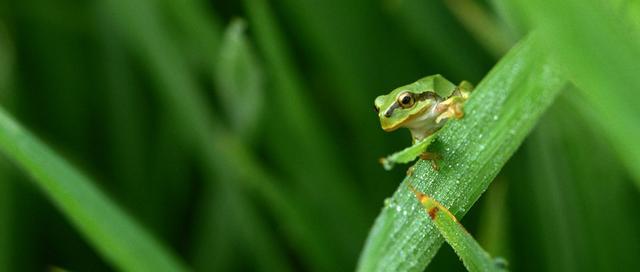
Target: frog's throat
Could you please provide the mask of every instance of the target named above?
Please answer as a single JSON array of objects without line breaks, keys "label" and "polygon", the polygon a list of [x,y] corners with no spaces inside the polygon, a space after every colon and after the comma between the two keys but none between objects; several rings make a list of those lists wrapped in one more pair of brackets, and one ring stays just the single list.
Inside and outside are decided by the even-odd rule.
[{"label": "frog's throat", "polygon": [[384,131],[389,132],[393,131],[401,127],[405,124],[411,122],[411,121],[419,116],[422,116],[425,112],[431,108],[432,107],[423,107],[421,110],[408,116],[407,118],[390,126],[384,126],[382,127]]}]

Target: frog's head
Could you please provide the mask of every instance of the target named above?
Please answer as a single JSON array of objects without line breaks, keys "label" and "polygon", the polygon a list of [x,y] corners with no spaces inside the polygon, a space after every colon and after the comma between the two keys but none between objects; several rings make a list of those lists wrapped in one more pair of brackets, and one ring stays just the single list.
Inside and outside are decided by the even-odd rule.
[{"label": "frog's head", "polygon": [[417,82],[395,89],[388,94],[379,96],[374,100],[374,107],[378,114],[382,128],[386,131],[392,131],[398,128],[405,126],[414,119],[424,114],[437,99],[437,95],[429,88],[420,82]]}]

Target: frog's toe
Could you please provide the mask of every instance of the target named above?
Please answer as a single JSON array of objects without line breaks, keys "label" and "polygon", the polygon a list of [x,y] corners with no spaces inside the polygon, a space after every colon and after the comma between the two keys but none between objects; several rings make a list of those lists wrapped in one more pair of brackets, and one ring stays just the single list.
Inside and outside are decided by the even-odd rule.
[{"label": "frog's toe", "polygon": [[439,169],[438,160],[442,159],[441,158],[440,154],[431,152],[423,152],[420,156],[421,159],[430,161],[432,169],[435,171],[438,171]]}]

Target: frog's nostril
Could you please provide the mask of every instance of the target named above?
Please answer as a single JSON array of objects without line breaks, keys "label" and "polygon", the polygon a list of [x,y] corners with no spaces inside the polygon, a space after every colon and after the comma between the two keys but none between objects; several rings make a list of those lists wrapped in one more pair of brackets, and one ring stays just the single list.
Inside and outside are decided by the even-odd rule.
[{"label": "frog's nostril", "polygon": [[379,107],[374,104],[374,111],[375,109],[376,113],[379,113],[379,109],[380,111]]}]

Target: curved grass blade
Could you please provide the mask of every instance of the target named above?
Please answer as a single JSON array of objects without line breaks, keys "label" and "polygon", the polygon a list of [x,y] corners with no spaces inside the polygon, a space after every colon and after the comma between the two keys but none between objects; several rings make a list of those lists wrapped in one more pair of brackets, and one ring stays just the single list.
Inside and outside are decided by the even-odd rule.
[{"label": "curved grass blade", "polygon": [[[598,111],[595,121],[602,126],[602,130],[609,138],[611,145],[634,177],[637,187],[640,188],[640,147],[637,143],[640,133],[640,95],[640,77],[638,77],[638,59],[640,59],[640,31],[634,27],[634,20],[628,16],[614,12],[614,1],[578,0],[567,0],[565,1],[517,1],[536,27],[543,38],[548,41],[545,45],[561,71],[579,88],[592,106]],[[596,17],[597,23],[593,22]]]},{"label": "curved grass blade", "polygon": [[104,257],[117,268],[128,271],[183,271],[187,268],[168,250],[121,210],[86,177],[16,123],[4,110],[0,107],[0,150],[19,165],[32,176],[35,182],[97,250]]},{"label": "curved grass blade", "polygon": [[[502,167],[520,145],[540,116],[551,103],[565,83],[550,69],[545,55],[537,49],[539,36],[532,36],[527,38],[512,49],[495,67],[478,86],[465,105],[465,117],[455,122],[450,122],[439,132],[435,141],[432,145],[443,158],[438,172],[433,171],[428,163],[420,160],[415,166],[414,176],[408,178],[419,190],[436,198],[458,218],[464,215],[485,190]],[[432,259],[443,241],[436,228],[427,220],[419,220],[423,217],[420,209],[415,209],[415,198],[406,187],[401,185],[384,207],[372,228],[359,261],[358,271],[422,271]]]},{"label": "curved grass blade", "polygon": [[429,217],[438,229],[440,233],[451,246],[461,259],[468,270],[473,272],[478,271],[506,271],[503,262],[494,261],[491,257],[466,230],[451,213],[437,201],[412,187],[410,188],[427,213]]}]

